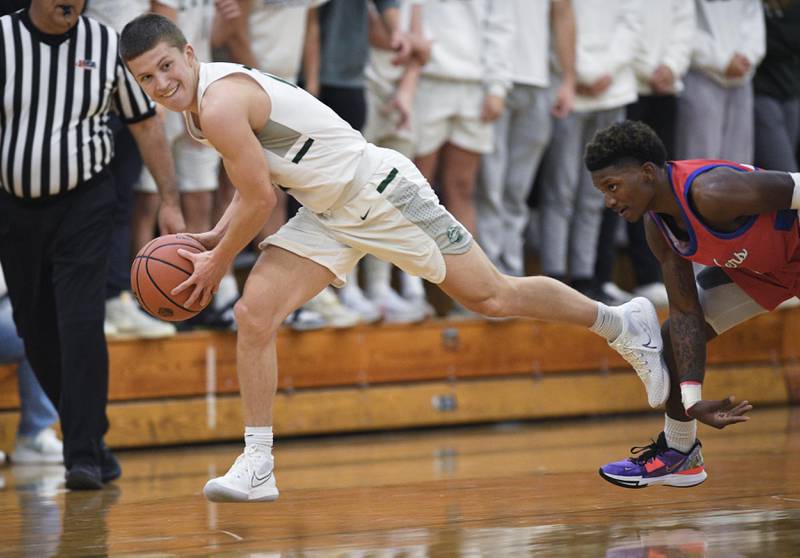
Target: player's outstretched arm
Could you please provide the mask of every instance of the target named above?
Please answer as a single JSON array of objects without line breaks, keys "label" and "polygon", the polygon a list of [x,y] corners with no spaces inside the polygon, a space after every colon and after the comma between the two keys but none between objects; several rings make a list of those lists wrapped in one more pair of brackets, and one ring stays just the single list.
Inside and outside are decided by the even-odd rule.
[{"label": "player's outstretched arm", "polygon": [[650,247],[660,264],[668,296],[669,308],[671,347],[674,358],[674,367],[670,361],[670,375],[677,374],[680,381],[703,382],[706,357],[706,334],[704,313],[700,304],[692,264],[672,250],[651,218],[647,216],[644,221],[647,240]]}]

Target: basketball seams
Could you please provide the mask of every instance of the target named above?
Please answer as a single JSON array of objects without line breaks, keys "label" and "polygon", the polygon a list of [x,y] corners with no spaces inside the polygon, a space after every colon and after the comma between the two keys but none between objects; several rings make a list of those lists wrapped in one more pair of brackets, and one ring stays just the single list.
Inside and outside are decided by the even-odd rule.
[{"label": "basketball seams", "polygon": [[146,259],[144,270],[150,280],[153,287],[168,301],[182,310],[192,313],[196,313],[198,311],[186,307],[172,299],[158,284],[150,271],[148,263],[151,259],[160,263],[162,263],[191,275],[192,274],[171,263],[160,259],[147,256],[143,256],[142,259]]},{"label": "basketball seams", "polygon": [[149,313],[152,315],[153,312],[149,309],[148,305],[144,302],[144,298],[140,294],[140,276],[139,274],[141,266],[141,261],[144,257],[138,256],[135,257],[136,268],[135,275],[136,283],[136,287],[135,291],[137,300],[145,309]]},{"label": "basketball seams", "polygon": [[144,259],[157,261],[166,265],[172,268],[182,272],[189,276],[193,273],[192,272],[182,268],[179,266],[167,260],[152,256],[136,256],[135,260],[136,259]]}]

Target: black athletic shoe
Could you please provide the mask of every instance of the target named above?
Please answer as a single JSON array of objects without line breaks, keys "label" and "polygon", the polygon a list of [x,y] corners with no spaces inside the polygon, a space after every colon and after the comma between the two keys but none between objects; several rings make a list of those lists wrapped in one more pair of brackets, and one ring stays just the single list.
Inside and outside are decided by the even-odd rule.
[{"label": "black athletic shoe", "polygon": [[73,490],[96,490],[101,489],[103,484],[100,467],[94,465],[82,463],[72,465],[65,473],[66,488]]},{"label": "black athletic shoe", "polygon": [[101,465],[100,467],[102,483],[108,483],[117,479],[121,476],[121,468],[119,462],[107,447],[103,447],[101,458]]}]

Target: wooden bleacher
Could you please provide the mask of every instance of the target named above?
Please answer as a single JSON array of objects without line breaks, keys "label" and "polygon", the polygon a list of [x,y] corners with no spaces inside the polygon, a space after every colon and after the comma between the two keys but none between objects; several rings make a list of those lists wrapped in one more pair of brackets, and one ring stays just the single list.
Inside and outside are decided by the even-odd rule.
[{"label": "wooden bleacher", "polygon": [[[597,336],[580,328],[523,320],[501,321],[433,321],[413,326],[386,325],[300,333],[284,330],[279,336],[279,392],[275,409],[275,430],[283,436],[451,424],[648,411],[643,386],[628,365]],[[235,365],[235,335],[197,331],[158,341],[113,341],[109,343],[111,366],[108,443],[116,448],[240,439],[242,430]],[[708,397],[721,397],[733,393],[758,405],[783,404],[800,400],[800,308],[774,312],[752,320],[709,345],[709,368],[704,393]],[[0,449],[10,449],[18,419],[18,403],[15,367],[0,367]]]}]

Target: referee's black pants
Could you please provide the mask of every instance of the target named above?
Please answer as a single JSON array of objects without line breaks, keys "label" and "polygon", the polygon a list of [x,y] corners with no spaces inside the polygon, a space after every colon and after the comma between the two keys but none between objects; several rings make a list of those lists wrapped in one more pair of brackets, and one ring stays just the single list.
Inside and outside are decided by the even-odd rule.
[{"label": "referee's black pants", "polygon": [[23,202],[4,192],[0,193],[0,257],[19,335],[24,340],[27,356],[44,390],[58,410],[63,434],[65,466],[69,468],[78,463],[101,465],[103,437],[108,428],[106,409],[108,389],[108,352],[103,330],[107,265],[115,199],[114,187],[107,171],[103,172],[70,192],[54,199],[40,202]]}]

